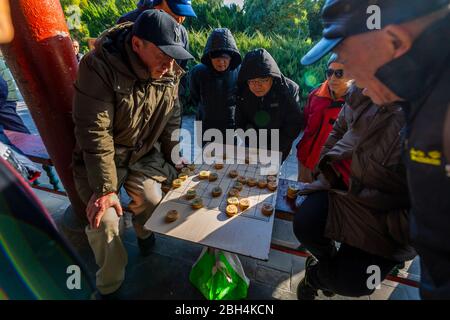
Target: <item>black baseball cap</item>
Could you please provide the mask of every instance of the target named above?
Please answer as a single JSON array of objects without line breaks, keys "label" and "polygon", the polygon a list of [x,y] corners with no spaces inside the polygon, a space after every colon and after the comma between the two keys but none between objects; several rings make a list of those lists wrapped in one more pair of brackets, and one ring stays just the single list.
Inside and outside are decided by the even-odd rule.
[{"label": "black baseball cap", "polygon": [[181,27],[171,16],[162,10],[155,10],[147,10],[140,14],[133,26],[132,33],[133,35],[145,40],[151,42],[167,55],[177,60],[187,60],[195,58],[184,48],[184,45],[181,39]]},{"label": "black baseball cap", "polygon": [[400,24],[424,16],[440,9],[450,4],[450,0],[327,0],[322,10],[322,18],[324,26],[323,37],[301,60],[302,65],[309,65],[315,63],[328,53],[347,37],[353,35],[372,31],[367,24],[368,18],[374,13],[368,8],[374,5],[378,6],[380,14],[381,28],[391,24]]}]

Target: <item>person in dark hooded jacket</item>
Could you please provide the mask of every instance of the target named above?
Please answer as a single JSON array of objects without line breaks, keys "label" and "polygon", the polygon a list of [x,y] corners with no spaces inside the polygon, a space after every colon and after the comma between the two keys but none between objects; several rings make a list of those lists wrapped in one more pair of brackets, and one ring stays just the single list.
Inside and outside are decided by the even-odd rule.
[{"label": "person in dark hooded jacket", "polygon": [[[246,54],[241,67],[238,78],[238,94],[236,112],[236,127],[245,130],[252,128],[256,130],[263,129],[271,130],[275,129],[279,129],[279,150],[282,154],[283,162],[289,154],[293,142],[300,133],[303,123],[303,118],[299,102],[299,86],[293,81],[284,76],[281,72],[276,62],[270,54],[264,49],[256,49]],[[258,141],[258,148],[271,149],[272,141],[268,141],[267,145],[262,141]],[[269,131],[268,137],[272,136]]]},{"label": "person in dark hooded jacket", "polygon": [[235,123],[236,88],[239,69],[242,59],[233,36],[229,30],[225,28],[219,28],[214,30],[209,37],[201,61],[202,63],[193,68],[190,75],[190,93],[192,101],[197,108],[197,120],[202,121],[203,134],[207,130],[212,128],[220,130],[225,137],[226,129],[234,129]]}]

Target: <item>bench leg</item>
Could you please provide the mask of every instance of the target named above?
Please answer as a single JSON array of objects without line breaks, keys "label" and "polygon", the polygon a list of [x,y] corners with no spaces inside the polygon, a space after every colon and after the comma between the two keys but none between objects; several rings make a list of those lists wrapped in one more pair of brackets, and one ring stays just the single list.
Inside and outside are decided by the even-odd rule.
[{"label": "bench leg", "polygon": [[43,165],[43,168],[49,178],[49,180],[52,185],[54,190],[56,191],[60,191],[64,190],[62,189],[60,181],[53,166],[45,165]]}]

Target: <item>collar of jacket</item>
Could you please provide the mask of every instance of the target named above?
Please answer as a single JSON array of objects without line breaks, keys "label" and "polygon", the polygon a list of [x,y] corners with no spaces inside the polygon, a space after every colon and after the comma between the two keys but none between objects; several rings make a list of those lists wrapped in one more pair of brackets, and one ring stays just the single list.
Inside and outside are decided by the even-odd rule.
[{"label": "collar of jacket", "polygon": [[437,78],[441,74],[440,70],[446,70],[442,67],[449,62],[450,56],[450,13],[446,17],[436,22],[423,32],[421,36],[414,42],[412,47],[407,53],[383,66],[378,70],[375,76],[398,96],[408,101],[414,101],[419,99],[432,89]]},{"label": "collar of jacket", "polygon": [[[329,82],[327,79],[322,85],[318,87],[314,94],[314,95],[318,97],[323,98],[329,99],[334,101],[335,99],[332,97],[329,86]],[[345,100],[344,98],[340,98],[335,101],[339,101],[344,102]]]}]

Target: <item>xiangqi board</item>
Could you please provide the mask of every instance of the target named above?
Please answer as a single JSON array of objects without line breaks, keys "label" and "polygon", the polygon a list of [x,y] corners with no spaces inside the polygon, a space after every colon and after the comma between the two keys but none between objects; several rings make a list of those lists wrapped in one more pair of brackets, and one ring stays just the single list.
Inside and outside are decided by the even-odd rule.
[{"label": "xiangqi board", "polygon": [[[245,161],[238,163],[236,154],[231,159],[228,154],[223,158],[223,165],[216,165],[218,162],[200,164],[202,161],[194,161],[198,165],[190,166],[190,170],[180,170],[181,182],[169,191],[145,226],[154,232],[197,243],[207,246],[264,260],[268,260],[274,217],[274,211],[278,170],[272,170],[271,175],[261,174],[261,165],[253,163],[258,153],[254,150],[247,150]],[[227,214],[228,199],[233,197],[238,199],[236,214]],[[178,217],[175,221],[167,222],[167,213],[174,210],[178,212]],[[275,186],[275,190],[269,190],[270,183]],[[236,188],[240,189],[236,195],[232,190]],[[216,174],[210,182],[209,176]],[[258,185],[260,181],[266,183]],[[217,194],[220,187],[220,195]]]}]

